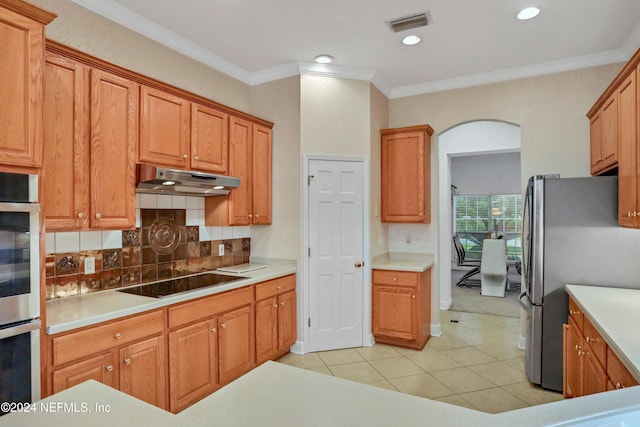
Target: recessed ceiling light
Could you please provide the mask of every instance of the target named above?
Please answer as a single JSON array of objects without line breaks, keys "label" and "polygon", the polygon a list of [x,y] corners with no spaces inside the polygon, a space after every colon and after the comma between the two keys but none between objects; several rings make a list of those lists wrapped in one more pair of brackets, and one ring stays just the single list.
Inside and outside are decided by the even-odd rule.
[{"label": "recessed ceiling light", "polygon": [[517,14],[517,18],[521,20],[527,20],[535,17],[540,13],[540,9],[536,7],[528,7],[524,9],[523,9]]},{"label": "recessed ceiling light", "polygon": [[334,59],[333,57],[329,55],[323,54],[324,55],[319,55],[314,58],[314,61],[317,63],[326,64],[331,63]]},{"label": "recessed ceiling light", "polygon": [[402,43],[406,45],[414,45],[420,42],[420,37],[416,35],[410,35],[403,38]]}]

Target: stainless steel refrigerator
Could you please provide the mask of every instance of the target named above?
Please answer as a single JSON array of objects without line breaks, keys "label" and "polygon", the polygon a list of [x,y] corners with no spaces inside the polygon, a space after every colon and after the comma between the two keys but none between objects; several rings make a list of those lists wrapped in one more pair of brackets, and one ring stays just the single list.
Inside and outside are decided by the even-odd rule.
[{"label": "stainless steel refrigerator", "polygon": [[640,288],[640,263],[637,258],[640,247],[640,230],[628,229],[619,226],[617,220],[617,177],[560,178],[556,175],[533,176],[529,180],[523,205],[522,242],[522,293],[520,297],[520,304],[526,312],[526,344],[525,369],[530,381],[547,389],[562,391],[562,349],[563,324],[568,321],[568,300],[564,284],[592,285],[627,288]]}]

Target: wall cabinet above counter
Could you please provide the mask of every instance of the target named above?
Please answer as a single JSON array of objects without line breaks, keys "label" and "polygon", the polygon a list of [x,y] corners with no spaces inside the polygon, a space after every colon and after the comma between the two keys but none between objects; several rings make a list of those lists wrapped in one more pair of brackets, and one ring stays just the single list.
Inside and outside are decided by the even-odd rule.
[{"label": "wall cabinet above counter", "polygon": [[47,232],[89,229],[130,229],[135,227],[136,163],[146,163],[177,169],[209,172],[241,177],[241,185],[228,196],[216,196],[218,203],[224,204],[227,217],[218,216],[216,225],[271,224],[271,165],[272,123],[265,121],[100,60],[49,40],[47,44],[44,93],[44,123],[45,131],[42,199]]}]

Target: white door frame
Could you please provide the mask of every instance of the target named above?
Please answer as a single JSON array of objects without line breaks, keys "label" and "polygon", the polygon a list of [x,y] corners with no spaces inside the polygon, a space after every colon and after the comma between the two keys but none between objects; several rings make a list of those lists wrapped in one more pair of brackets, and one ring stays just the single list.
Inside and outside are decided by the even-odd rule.
[{"label": "white door frame", "polygon": [[309,162],[313,160],[358,162],[362,164],[363,170],[363,257],[364,262],[363,275],[363,317],[362,321],[363,329],[363,345],[368,346],[373,345],[374,341],[371,331],[371,291],[370,224],[370,176],[369,161],[366,157],[356,156],[346,156],[319,154],[303,154],[302,191],[302,218],[301,222],[303,241],[300,256],[301,262],[298,276],[300,283],[299,290],[301,294],[298,300],[301,304],[298,317],[298,336],[303,341],[298,341],[292,348],[293,352],[303,354],[309,351],[310,333],[308,322],[310,312],[309,289],[309,259],[308,255],[309,241],[309,187],[307,183],[309,172]]}]

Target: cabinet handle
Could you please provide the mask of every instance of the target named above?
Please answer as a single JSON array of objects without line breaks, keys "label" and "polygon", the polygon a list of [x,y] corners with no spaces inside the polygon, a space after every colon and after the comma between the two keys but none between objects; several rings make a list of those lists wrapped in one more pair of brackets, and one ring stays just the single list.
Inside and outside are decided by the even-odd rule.
[{"label": "cabinet handle", "polygon": [[415,299],[416,297],[416,295],[414,294],[412,294],[412,299]]},{"label": "cabinet handle", "polygon": [[422,216],[423,216],[423,212],[420,212],[419,215]]},{"label": "cabinet handle", "polygon": [[131,360],[130,358],[126,358],[125,360],[124,358],[124,363],[125,365],[129,365],[131,364]]},{"label": "cabinet handle", "polygon": [[596,341],[596,339],[595,338],[587,337],[585,339],[587,343],[591,343]]},{"label": "cabinet handle", "polygon": [[581,348],[582,347],[576,344],[575,349],[576,350],[578,350],[578,352]]},{"label": "cabinet handle", "polygon": [[103,216],[99,213],[96,213],[95,218],[97,219],[99,219]]},{"label": "cabinet handle", "polygon": [[79,212],[78,214],[77,212],[77,218],[79,219],[83,219],[85,215],[83,212]]},{"label": "cabinet handle", "polygon": [[580,311],[578,311],[570,310],[570,312],[569,310],[570,314],[574,315],[574,314],[578,315],[576,314],[580,314]]},{"label": "cabinet handle", "polygon": [[578,356],[582,356],[586,354],[586,352],[580,351],[578,351]]},{"label": "cabinet handle", "polygon": [[198,161],[196,160],[199,160],[199,156],[195,156],[194,159],[194,160]]},{"label": "cabinet handle", "polygon": [[217,332],[217,328],[213,327],[215,328],[211,328],[211,332],[213,333],[216,333]]},{"label": "cabinet handle", "polygon": [[255,218],[259,218],[259,214],[255,214],[254,216]]},{"label": "cabinet handle", "polygon": [[120,340],[121,338],[121,333],[116,333],[114,336],[116,340]]},{"label": "cabinet handle", "polygon": [[189,156],[187,154],[183,154],[182,157],[184,159],[185,159]]},{"label": "cabinet handle", "polygon": [[246,215],[249,217],[247,218],[252,218],[253,215],[251,214]]},{"label": "cabinet handle", "polygon": [[625,388],[620,384],[622,383],[618,382],[615,385],[616,389],[618,389]]},{"label": "cabinet handle", "polygon": [[219,326],[223,329],[227,328],[226,327],[226,323],[225,325],[224,323]]},{"label": "cabinet handle", "polygon": [[107,365],[109,366],[106,366],[105,370],[108,372],[112,372],[114,368],[113,367],[112,365]]},{"label": "cabinet handle", "polygon": [[281,286],[279,285],[275,287],[277,288],[275,289],[280,290],[281,288]]},{"label": "cabinet handle", "polygon": [[285,306],[285,302],[284,301],[280,303],[281,306]]},{"label": "cabinet handle", "polygon": [[277,308],[278,306],[278,304],[274,304],[273,307],[273,308]]},{"label": "cabinet handle", "polygon": [[393,277],[392,280],[393,282],[397,282],[397,278],[395,277]]}]

